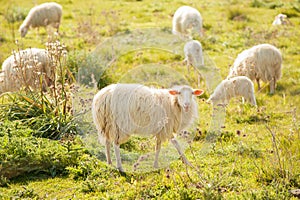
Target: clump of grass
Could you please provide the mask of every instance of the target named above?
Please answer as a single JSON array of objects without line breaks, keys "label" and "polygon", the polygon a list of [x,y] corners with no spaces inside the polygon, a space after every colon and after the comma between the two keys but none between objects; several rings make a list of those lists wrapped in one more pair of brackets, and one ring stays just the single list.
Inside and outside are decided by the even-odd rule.
[{"label": "clump of grass", "polygon": [[2,123],[0,131],[1,135],[0,140],[0,169],[1,173],[0,176],[2,181],[1,185],[5,185],[10,179],[25,174],[23,173],[38,172],[42,171],[45,172],[53,177],[57,174],[64,171],[66,166],[77,164],[77,158],[85,152],[79,140],[75,138],[71,140],[65,141],[63,140],[59,142],[42,138],[38,138],[30,136],[25,136],[34,131],[18,121],[11,122],[7,120]]},{"label": "clump of grass", "polygon": [[[37,84],[41,87],[33,88],[29,86],[26,81],[23,81],[24,89],[19,92],[13,93],[6,93],[2,95],[2,103],[0,109],[0,114],[4,119],[15,120],[19,120],[30,127],[34,130],[34,135],[40,137],[44,137],[52,139],[59,139],[69,134],[73,135],[76,134],[76,124],[73,116],[72,115],[71,93],[73,77],[66,67],[66,53],[65,46],[58,40],[50,40],[47,44],[47,52],[52,64],[55,69],[52,76],[52,85],[48,88],[44,88],[41,84]],[[37,73],[35,79],[42,83],[43,73]],[[16,77],[20,82],[23,77]],[[25,64],[22,68],[29,68]]]},{"label": "clump of grass", "polygon": [[234,21],[249,21],[249,20],[246,13],[244,12],[246,11],[244,11],[239,8],[231,8],[233,9],[229,9],[228,14],[228,19]]}]

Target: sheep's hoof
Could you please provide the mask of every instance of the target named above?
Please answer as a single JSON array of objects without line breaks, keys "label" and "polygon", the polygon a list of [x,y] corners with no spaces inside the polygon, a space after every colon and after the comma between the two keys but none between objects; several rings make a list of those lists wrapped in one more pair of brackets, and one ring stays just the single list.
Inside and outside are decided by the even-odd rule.
[{"label": "sheep's hoof", "polygon": [[125,172],[123,168],[121,167],[117,167],[118,171],[122,173],[123,172]]}]

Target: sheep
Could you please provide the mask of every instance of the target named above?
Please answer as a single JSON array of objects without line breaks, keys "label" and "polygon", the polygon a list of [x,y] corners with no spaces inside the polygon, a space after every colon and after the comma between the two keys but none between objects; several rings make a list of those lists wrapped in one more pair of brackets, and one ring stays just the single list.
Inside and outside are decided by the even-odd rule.
[{"label": "sheep", "polygon": [[274,46],[269,44],[262,44],[251,47],[252,48],[245,50],[239,54],[230,70],[229,74],[227,78],[230,78],[236,76],[246,76],[252,80],[256,80],[258,86],[258,90],[260,90],[260,78],[264,82],[269,82],[270,86],[270,94],[274,94],[276,86],[276,82],[281,78],[282,56],[280,50]]},{"label": "sheep", "polygon": [[112,84],[102,89],[94,96],[92,104],[92,111],[93,121],[98,131],[99,141],[106,146],[106,156],[108,164],[112,164],[110,153],[110,146],[113,142],[115,151],[117,169],[123,172],[120,155],[120,144],[126,142],[133,133],[142,136],[152,136],[156,137],[156,148],[154,167],[158,168],[158,158],[161,147],[161,143],[169,139],[176,148],[184,163],[189,164],[177,141],[174,137],[173,133],[177,133],[190,125],[196,118],[198,114],[197,104],[193,96],[200,96],[204,90],[196,89],[194,90],[188,86],[178,86],[171,89],[157,89],[137,84]]},{"label": "sheep", "polygon": [[185,37],[189,35],[188,29],[189,29],[193,28],[195,32],[197,32],[201,38],[202,34],[202,17],[199,11],[196,9],[192,7],[188,6],[180,6],[176,11],[173,17],[172,24],[172,33],[176,35],[184,36]]},{"label": "sheep", "polygon": [[43,85],[42,85],[44,90],[46,86],[51,86],[53,78],[55,69],[49,56],[47,51],[43,49],[33,48],[30,48],[16,52],[5,60],[2,65],[2,70],[0,78],[0,93],[11,91],[16,91],[20,89],[25,86],[25,87],[38,88],[40,87],[40,75],[42,75]]},{"label": "sheep", "polygon": [[257,106],[256,101],[254,93],[254,85],[253,83],[248,77],[244,76],[239,76],[223,80],[215,89],[213,93],[206,102],[211,102],[215,105],[222,104],[222,105],[226,105],[229,103],[230,99],[234,97],[241,96],[247,100],[248,102],[254,106]]},{"label": "sheep", "polygon": [[[199,66],[204,66],[204,60],[202,50],[202,46],[200,42],[196,40],[192,40],[188,42],[187,42],[184,47],[184,51],[185,57],[184,61],[187,63],[187,68],[189,72],[189,67],[191,66],[195,67],[194,68],[195,75],[197,73],[196,68],[201,67]],[[198,73],[198,87],[200,84],[200,76]]]},{"label": "sheep", "polygon": [[46,29],[46,26],[51,25],[59,31],[60,22],[61,22],[62,11],[62,7],[60,4],[53,2],[47,2],[49,3],[44,3],[34,7],[29,11],[29,13],[22,24],[19,29],[20,34],[21,32],[21,37],[25,37],[30,27],[35,28],[41,27],[45,27]]},{"label": "sheep", "polygon": [[287,15],[283,14],[278,14],[275,18],[272,24],[273,25],[285,25],[290,24],[290,22],[287,18]]},{"label": "sheep", "polygon": [[186,61],[188,66],[191,65],[195,67],[203,66],[204,64],[204,62],[202,50],[202,46],[200,42],[196,40],[191,40],[185,44],[184,49],[185,61]]}]

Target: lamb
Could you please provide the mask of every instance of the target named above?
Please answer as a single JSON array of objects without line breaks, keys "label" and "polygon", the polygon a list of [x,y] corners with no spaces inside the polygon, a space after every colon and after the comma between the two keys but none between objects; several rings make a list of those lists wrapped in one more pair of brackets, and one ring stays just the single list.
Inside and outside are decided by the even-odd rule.
[{"label": "lamb", "polygon": [[185,61],[187,62],[188,66],[191,65],[195,67],[203,66],[204,64],[204,62],[202,50],[202,46],[200,42],[196,40],[192,40],[188,42],[187,42],[184,47]]},{"label": "lamb", "polygon": [[172,33],[176,35],[184,36],[185,37],[189,35],[188,29],[189,29],[193,28],[195,32],[197,32],[201,38],[202,34],[202,17],[199,11],[196,9],[192,7],[188,6],[180,6],[176,11],[173,17],[172,24]]},{"label": "lamb", "polygon": [[[202,46],[200,42],[196,40],[192,40],[188,42],[187,42],[184,47],[184,51],[185,57],[184,61],[187,62],[187,68],[189,72],[189,67],[192,66],[194,67],[195,74],[197,73],[196,68],[201,67],[199,66],[204,66],[204,60],[202,50]],[[200,84],[200,76],[198,73],[198,87]]]},{"label": "lamb", "polygon": [[29,11],[29,13],[24,21],[20,27],[19,30],[21,34],[21,37],[25,37],[30,27],[35,28],[41,27],[45,27],[46,29],[46,26],[51,25],[59,31],[60,22],[61,22],[62,11],[62,7],[60,4],[53,2],[47,2],[49,3],[44,3],[34,7]]},{"label": "lamb", "polygon": [[173,133],[177,133],[190,125],[196,118],[198,114],[197,104],[193,96],[200,96],[204,91],[197,89],[194,90],[188,86],[178,86],[171,89],[157,89],[137,84],[112,84],[100,90],[94,97],[92,105],[92,109],[93,121],[98,131],[99,141],[106,146],[106,156],[108,164],[112,164],[110,153],[111,142],[113,143],[115,151],[117,168],[121,171],[124,171],[122,167],[120,155],[120,144],[126,142],[133,133],[142,136],[152,136],[156,137],[156,148],[154,167],[158,168],[158,158],[160,151],[162,141],[170,140],[177,150],[184,163],[189,164],[177,141],[174,137]]},{"label": "lamb", "polygon": [[282,56],[280,50],[274,46],[269,44],[262,44],[251,47],[252,48],[245,50],[239,54],[230,70],[229,74],[227,78],[230,78],[236,76],[246,76],[252,80],[256,80],[258,86],[259,91],[260,89],[260,78],[264,82],[269,82],[270,86],[270,94],[274,94],[276,86],[277,81],[281,78]]},{"label": "lamb", "polygon": [[255,106],[257,105],[254,93],[254,85],[253,83],[248,77],[244,76],[239,76],[223,80],[216,88],[213,93],[206,102],[211,102],[215,105],[219,104],[226,105],[229,103],[230,99],[234,97],[241,96],[247,100],[250,103]]},{"label": "lamb", "polygon": [[55,69],[52,63],[47,51],[43,49],[33,48],[30,48],[16,52],[5,60],[2,65],[2,71],[0,75],[0,93],[11,91],[16,91],[23,87],[40,88],[40,77],[42,74],[43,86],[44,88],[51,85],[54,78],[54,71]]}]

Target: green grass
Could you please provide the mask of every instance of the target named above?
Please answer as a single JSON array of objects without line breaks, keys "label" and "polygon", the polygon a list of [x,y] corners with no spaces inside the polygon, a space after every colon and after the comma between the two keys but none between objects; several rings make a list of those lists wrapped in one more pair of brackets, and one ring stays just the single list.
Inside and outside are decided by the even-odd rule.
[{"label": "green grass", "polygon": [[[64,9],[59,39],[66,45],[69,55],[67,66],[76,77],[79,67],[85,77],[81,77],[85,84],[91,85],[100,80],[100,87],[106,84],[118,82],[138,82],[151,85],[168,87],[173,83],[185,81],[197,88],[197,78],[192,69],[189,74],[183,62],[183,45],[177,46],[172,43],[173,36],[167,36],[171,29],[172,15],[180,5],[189,5],[195,7],[201,12],[204,20],[204,38],[199,38],[205,52],[216,65],[222,78],[227,76],[229,69],[237,55],[243,50],[259,43],[269,43],[278,47],[283,55],[283,64],[282,75],[274,95],[269,95],[269,85],[263,84],[264,89],[256,94],[258,104],[257,108],[242,104],[240,98],[232,99],[226,110],[225,123],[215,143],[205,141],[213,122],[211,116],[213,112],[211,105],[204,103],[209,93],[198,99],[199,109],[199,119],[190,131],[194,137],[192,142],[186,145],[186,155],[195,168],[185,167],[176,154],[168,155],[161,155],[161,160],[170,159],[170,166],[152,171],[150,163],[148,171],[138,173],[131,170],[125,174],[120,173],[112,166],[106,165],[102,147],[94,137],[94,127],[78,122],[82,128],[77,136],[64,137],[60,141],[34,137],[37,127],[28,125],[21,120],[9,120],[4,114],[0,121],[0,199],[164,199],[296,199],[288,191],[300,188],[300,69],[300,48],[299,44],[300,32],[300,1],[285,1],[252,0],[242,1],[235,0],[197,1],[153,1],[149,0],[97,1],[59,0]],[[24,16],[33,5],[32,1],[0,0],[0,47],[0,64],[8,57],[13,49],[32,47],[45,48],[47,33],[42,27],[37,35],[37,30],[30,30],[26,38],[21,38],[17,30]],[[134,49],[141,44],[127,45],[116,35],[122,32],[126,35],[136,34],[137,29],[145,30],[155,28],[154,36],[147,41],[147,46],[157,42],[166,46],[160,48]],[[122,150],[129,159],[152,147],[145,145],[146,139],[133,138],[130,142],[123,145]],[[84,108],[89,111],[91,99],[94,91],[84,88],[82,92],[83,96],[75,95],[75,113]],[[280,13],[286,13],[293,25],[272,27],[273,18]],[[120,53],[109,65],[111,47],[111,43]],[[104,63],[110,66],[104,71],[97,66]],[[88,111],[81,119],[89,121],[91,116]],[[208,87],[203,79],[199,85],[207,91]],[[1,101],[2,107],[8,104],[7,100]],[[39,123],[43,123],[43,116],[38,116]],[[138,35],[134,35],[133,42],[137,40]],[[46,115],[51,118],[51,110]],[[112,43],[111,38],[118,38]],[[85,138],[85,134],[92,134]],[[92,72],[96,77],[91,77]]]}]

